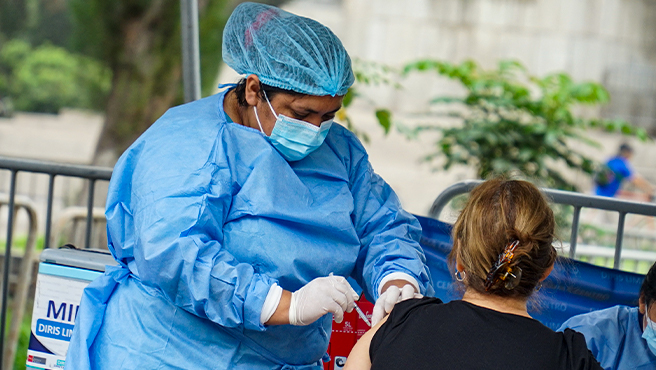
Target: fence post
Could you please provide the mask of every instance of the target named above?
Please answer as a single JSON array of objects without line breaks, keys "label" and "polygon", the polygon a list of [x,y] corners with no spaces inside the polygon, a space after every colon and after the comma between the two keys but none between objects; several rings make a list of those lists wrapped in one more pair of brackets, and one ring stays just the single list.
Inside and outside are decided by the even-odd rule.
[{"label": "fence post", "polygon": [[0,364],[4,364],[4,340],[7,310],[9,279],[11,264],[11,249],[12,241],[14,209],[16,185],[17,174],[17,170],[11,170],[10,191],[8,205],[8,222],[4,265],[2,289],[2,305],[0,317]]},{"label": "fence post", "polygon": [[34,253],[36,248],[37,230],[37,214],[33,206],[29,202],[25,201],[14,208],[23,208],[27,213],[29,220],[29,231],[24,254],[22,258],[14,300],[12,306],[12,317],[7,341],[6,352],[3,369],[11,369],[15,360],[16,353],[20,332],[20,328],[24,317],[25,305],[32,281],[32,272],[35,260]]}]

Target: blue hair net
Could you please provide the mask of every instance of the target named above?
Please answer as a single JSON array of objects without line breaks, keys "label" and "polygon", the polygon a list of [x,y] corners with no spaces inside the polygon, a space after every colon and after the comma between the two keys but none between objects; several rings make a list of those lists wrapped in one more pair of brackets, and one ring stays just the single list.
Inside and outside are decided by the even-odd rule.
[{"label": "blue hair net", "polygon": [[232,13],[225,27],[223,37],[223,61],[240,74],[255,74],[264,84],[284,89],[312,95],[344,95],[354,81],[354,77],[349,56],[339,39],[325,26],[311,19],[295,15],[275,7],[256,3],[242,3]]}]

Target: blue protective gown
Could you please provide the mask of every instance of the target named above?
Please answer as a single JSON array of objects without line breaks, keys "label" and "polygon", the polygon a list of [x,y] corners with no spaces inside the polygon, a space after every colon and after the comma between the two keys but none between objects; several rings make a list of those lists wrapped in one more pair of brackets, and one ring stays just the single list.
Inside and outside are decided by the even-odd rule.
[{"label": "blue protective gown", "polygon": [[582,333],[585,337],[588,347],[604,369],[623,370],[639,370],[656,369],[656,356],[650,350],[646,342],[642,337],[642,317],[639,313],[638,308],[619,305],[605,309],[575,316],[564,322],[559,331],[569,328]]},{"label": "blue protective gown", "polygon": [[422,230],[414,217],[402,209],[392,189],[372,170],[366,152],[354,135],[340,125],[334,124],[322,146],[300,161],[288,163],[259,131],[226,120],[222,105],[225,92],[169,110],[122,155],[115,167],[109,189],[106,211],[110,249],[120,264],[89,285],[82,300],[66,362],[66,369],[321,369],[331,330],[332,315],[326,315],[309,326],[265,326],[260,323],[261,308],[271,285],[277,282],[284,290],[295,291],[315,278],[330,275],[351,276],[376,299],[379,282],[388,274],[401,271],[416,278],[424,294],[431,294],[429,273],[418,241]]}]

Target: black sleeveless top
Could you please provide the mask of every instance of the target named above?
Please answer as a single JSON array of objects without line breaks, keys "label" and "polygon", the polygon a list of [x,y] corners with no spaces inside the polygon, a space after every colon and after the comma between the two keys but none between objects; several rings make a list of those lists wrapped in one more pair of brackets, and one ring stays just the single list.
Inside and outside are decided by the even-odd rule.
[{"label": "black sleeveless top", "polygon": [[570,329],[556,333],[534,319],[487,309],[459,300],[444,304],[437,297],[408,300],[398,303],[392,311],[386,323],[381,326],[371,341],[370,352],[372,370],[391,370],[452,369],[456,370],[479,369],[489,370],[498,369],[515,369],[519,370],[536,369],[602,369],[588,349],[583,335]]}]

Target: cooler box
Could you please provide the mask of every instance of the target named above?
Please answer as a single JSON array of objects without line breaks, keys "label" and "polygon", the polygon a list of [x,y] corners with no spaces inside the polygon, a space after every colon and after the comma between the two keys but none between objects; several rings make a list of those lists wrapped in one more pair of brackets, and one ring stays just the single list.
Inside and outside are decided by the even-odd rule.
[{"label": "cooler box", "polygon": [[93,280],[104,272],[106,265],[116,265],[117,263],[108,250],[93,250],[63,249],[46,249],[41,253],[32,318],[30,339],[28,348],[27,369],[63,369],[66,355],[75,320],[84,288]]}]

